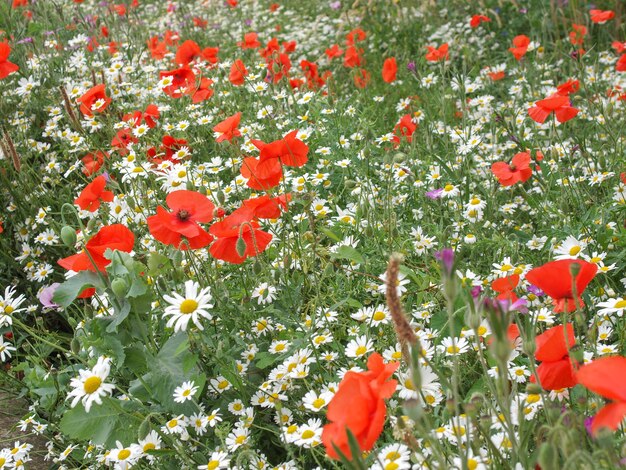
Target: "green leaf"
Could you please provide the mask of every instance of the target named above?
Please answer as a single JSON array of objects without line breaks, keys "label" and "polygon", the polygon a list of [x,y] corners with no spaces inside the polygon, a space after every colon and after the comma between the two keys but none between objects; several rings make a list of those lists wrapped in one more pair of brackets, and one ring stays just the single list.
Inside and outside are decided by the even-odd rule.
[{"label": "green leaf", "polygon": [[125,298],[119,306],[114,303],[114,307],[115,312],[111,319],[112,319],[106,329],[106,332],[109,333],[113,332],[117,330],[117,326],[121,324],[125,320],[129,313],[131,305]]},{"label": "green leaf", "polygon": [[148,271],[151,276],[157,276],[165,269],[171,264],[169,258],[159,253],[154,252],[149,255],[147,263]]},{"label": "green leaf", "polygon": [[94,272],[88,271],[82,271],[80,272],[63,283],[55,290],[53,297],[53,302],[63,307],[68,307],[84,289],[92,287],[100,288],[104,287],[103,283],[99,275]]},{"label": "green leaf", "polygon": [[339,247],[336,253],[335,252],[332,256],[337,259],[345,259],[354,262],[358,264],[363,264],[364,260],[363,256],[354,248],[350,246],[344,245]]},{"label": "green leaf", "polygon": [[320,228],[320,231],[325,235],[332,240],[336,242],[341,242],[341,238],[336,234],[330,230],[325,228]]},{"label": "green leaf", "polygon": [[173,393],[175,388],[181,385],[184,381],[193,380],[197,386],[203,387],[206,379],[197,366],[198,357],[189,351],[189,341],[185,332],[178,332],[170,337],[160,350],[156,357],[147,360],[148,372],[139,379],[131,382],[130,392],[136,397],[142,400],[152,400],[157,402],[169,411],[175,413],[194,412],[193,407],[191,403],[178,404],[173,401]]},{"label": "green leaf", "polygon": [[93,403],[88,413],[81,403],[64,414],[60,422],[60,429],[64,434],[73,439],[88,441],[108,447],[114,447],[117,440],[128,446],[136,438],[136,422],[129,414],[121,414],[119,408],[114,405],[114,398],[104,398],[102,404]]},{"label": "green leaf", "polygon": [[273,364],[277,359],[277,357],[267,352],[260,352],[255,356],[256,363],[256,367],[260,369],[264,369]]}]

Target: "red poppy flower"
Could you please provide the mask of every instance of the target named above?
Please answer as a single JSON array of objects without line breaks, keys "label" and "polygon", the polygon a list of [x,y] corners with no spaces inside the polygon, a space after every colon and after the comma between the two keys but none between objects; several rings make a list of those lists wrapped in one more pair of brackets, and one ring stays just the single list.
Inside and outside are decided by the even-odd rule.
[{"label": "red poppy flower", "polygon": [[205,29],[207,26],[208,25],[208,21],[202,18],[198,17],[193,17],[192,20],[195,26]]},{"label": "red poppy flower", "polygon": [[244,35],[244,39],[242,42],[238,42],[237,45],[243,49],[253,49],[257,48],[261,46],[261,44],[258,40],[258,34],[255,32],[249,32]]},{"label": "red poppy flower", "polygon": [[573,118],[578,114],[579,110],[571,106],[569,97],[557,94],[556,94],[544,99],[536,102],[534,106],[528,109],[529,116],[535,121],[539,123],[544,123],[548,116],[553,112],[554,112],[558,122],[563,123]]},{"label": "red poppy flower", "polygon": [[[204,248],[214,239],[214,238],[197,223],[206,223],[213,220],[214,204],[205,196],[197,192],[185,190],[170,192],[166,198],[166,204],[173,212],[169,212],[161,206],[157,207],[157,214],[147,218],[148,227],[151,234],[159,241],[167,245],[171,245],[181,250]],[[185,240],[181,239],[184,235]]]},{"label": "red poppy flower", "polygon": [[284,77],[288,77],[291,66],[291,62],[287,54],[281,53],[276,57],[272,58],[268,61],[267,66],[268,73],[273,83],[277,83]]},{"label": "red poppy flower", "polygon": [[580,87],[580,84],[578,80],[569,80],[557,86],[557,95],[567,96],[578,91]]},{"label": "red poppy flower", "polygon": [[147,41],[147,45],[153,59],[158,60],[163,59],[168,52],[167,47],[167,43],[164,41],[159,41],[158,36],[154,36]]},{"label": "red poppy flower", "polygon": [[105,159],[109,157],[108,153],[99,151],[95,151],[97,152],[86,154],[81,160],[84,166],[82,171],[86,176],[90,176],[95,173],[100,169],[103,164]]},{"label": "red poppy flower", "polygon": [[11,48],[7,42],[0,42],[0,79],[4,79],[6,77],[10,74],[15,72],[19,70],[19,66],[7,60],[11,52]]},{"label": "red poppy flower", "polygon": [[[581,260],[565,259],[550,262],[539,267],[533,269],[526,274],[526,280],[539,288],[552,298],[555,307],[554,312],[571,312],[584,305],[581,296],[590,281],[594,278],[598,268],[596,264]],[[579,272],[576,276],[576,289],[577,297],[575,300],[572,292],[573,280],[571,271],[573,265],[578,265]]]},{"label": "red poppy flower", "polygon": [[351,46],[346,49],[344,57],[343,65],[349,68],[360,67],[363,62],[362,56],[363,50],[362,48],[356,48],[355,46]]},{"label": "red poppy flower", "polygon": [[109,249],[122,251],[127,253],[132,251],[134,243],[134,235],[128,228],[121,224],[114,224],[112,225],[103,227],[87,242],[83,251],[77,254],[59,260],[58,264],[67,270],[78,271],[88,270],[91,271],[104,271],[106,267],[110,264],[111,260],[105,258],[104,253]]},{"label": "red poppy flower", "polygon": [[111,101],[111,99],[106,95],[104,83],[99,85],[94,86],[79,98],[76,100],[81,104],[80,111],[87,116],[93,116],[93,112],[99,113],[103,112],[107,108]]},{"label": "red poppy flower", "polygon": [[514,38],[512,42],[514,47],[508,49],[514,55],[515,59],[519,61],[527,52],[529,46],[531,41],[529,37],[525,35],[519,35]]},{"label": "red poppy flower", "polygon": [[116,136],[112,139],[111,144],[112,147],[118,150],[121,155],[126,155],[128,152],[128,146],[132,143],[137,143],[138,139],[133,135],[131,129],[127,128],[118,130]]},{"label": "red poppy flower", "polygon": [[346,44],[349,45],[353,45],[358,42],[365,40],[366,36],[366,32],[360,28],[356,28],[347,33],[346,38]]},{"label": "red poppy flower", "polygon": [[532,176],[532,170],[530,167],[530,162],[531,158],[529,152],[521,152],[514,156],[510,165],[505,162],[496,162],[492,164],[491,170],[502,186],[511,186],[518,182],[525,182]]},{"label": "red poppy flower", "polygon": [[308,160],[308,147],[304,142],[297,138],[298,131],[294,130],[280,139],[267,144],[258,140],[252,140],[252,143],[261,151],[259,163],[256,169],[257,174],[259,174],[263,177],[267,177],[270,173],[274,173],[276,166],[271,160],[279,159],[282,164],[291,167],[302,167]]},{"label": "red poppy flower", "polygon": [[267,43],[265,48],[259,51],[260,55],[267,60],[272,56],[279,53],[280,49],[280,46],[277,38],[271,38]]},{"label": "red poppy flower", "polygon": [[195,41],[191,40],[185,40],[178,48],[174,60],[178,65],[185,66],[187,65],[195,59],[200,56],[201,52],[201,48]]},{"label": "red poppy flower", "polygon": [[149,104],[144,112],[142,112],[139,110],[133,113],[127,114],[123,116],[123,121],[127,122],[131,127],[136,127],[145,122],[149,128],[153,128],[156,126],[156,122],[159,118],[160,114],[159,110],[157,106],[153,104]]},{"label": "red poppy flower", "polygon": [[391,83],[396,80],[397,72],[397,63],[395,57],[393,57],[385,60],[383,65],[382,74],[383,81],[387,83]]},{"label": "red poppy flower", "polygon": [[248,179],[247,186],[256,190],[267,190],[277,186],[282,178],[283,174],[281,164],[279,159],[272,159],[262,165],[260,169],[258,168],[260,159],[252,157],[245,157],[240,170],[242,176]]},{"label": "red poppy flower", "polygon": [[95,211],[100,207],[101,201],[110,202],[113,200],[114,196],[113,192],[104,190],[107,181],[104,175],[100,175],[85,187],[80,194],[74,201],[82,210],[87,210],[91,212]]},{"label": "red poppy flower", "polygon": [[194,93],[192,97],[192,103],[199,103],[208,99],[214,94],[213,90],[211,86],[214,82],[207,78],[203,77],[200,82],[199,86]]},{"label": "red poppy flower", "polygon": [[608,428],[614,431],[620,426],[626,416],[626,358],[621,356],[613,356],[611,357],[603,357],[581,367],[576,374],[579,383],[594,392],[613,402],[603,407],[594,417],[591,426],[592,434],[596,435],[602,428]]},{"label": "red poppy flower", "polygon": [[586,26],[578,24],[572,24],[572,30],[569,34],[569,40],[572,45],[579,46],[583,44],[584,38],[587,34],[587,30]]},{"label": "red poppy flower", "polygon": [[328,47],[325,51],[326,56],[330,59],[337,58],[342,56],[344,51],[336,44],[335,44],[329,48]]},{"label": "red poppy flower", "polygon": [[497,300],[508,300],[512,303],[516,302],[518,298],[514,292],[514,290],[517,286],[519,282],[520,276],[516,274],[509,276],[499,278],[491,282],[491,287],[494,291],[498,293]]},{"label": "red poppy flower", "polygon": [[593,23],[599,24],[603,24],[615,17],[615,12],[610,10],[605,11],[597,9],[593,9],[589,11],[590,15],[590,18]]},{"label": "red poppy flower", "polygon": [[355,85],[359,88],[363,88],[367,87],[371,77],[370,73],[365,69],[358,69],[355,74],[354,77],[354,81]]},{"label": "red poppy flower", "polygon": [[425,57],[427,61],[432,62],[436,62],[448,60],[449,56],[449,47],[447,43],[445,43],[437,48],[431,46],[427,46],[428,51]]},{"label": "red poppy flower", "polygon": [[213,131],[219,134],[215,141],[218,143],[227,140],[231,142],[234,137],[242,136],[238,128],[240,122],[241,116],[241,112],[239,112],[227,118],[213,127]]},{"label": "red poppy flower", "polygon": [[490,78],[493,81],[497,81],[502,80],[505,76],[505,72],[503,71],[499,71],[495,72],[488,72],[487,74]]},{"label": "red poppy flower", "polygon": [[473,29],[474,28],[478,27],[482,22],[491,22],[491,20],[488,16],[477,14],[478,15],[473,15],[470,21],[470,25]]},{"label": "red poppy flower", "polygon": [[622,53],[626,51],[626,42],[613,41],[611,45],[612,47],[616,52],[617,53]]},{"label": "red poppy flower", "polygon": [[372,448],[382,431],[386,416],[386,406],[384,400],[390,398],[396,390],[397,380],[388,380],[399,366],[398,361],[386,364],[378,353],[373,353],[369,356],[367,364],[368,370],[364,372],[348,371],[340,383],[336,393],[329,403],[327,417],[330,423],[324,426],[322,434],[322,441],[326,448],[327,455],[334,459],[340,458],[333,446],[335,446],[349,459],[352,457],[348,441],[347,429],[353,434],[359,445],[361,451],[368,451]]},{"label": "red poppy flower", "polygon": [[[575,345],[576,341],[571,323],[568,323],[565,328],[560,325],[551,328],[535,338],[536,345],[535,360],[542,362],[537,369],[537,374],[541,387],[546,390],[557,390],[565,388],[573,387],[577,382],[574,366],[575,364],[569,356],[569,350]],[[535,383],[535,378],[533,375],[530,380]]]},{"label": "red poppy flower", "polygon": [[245,66],[245,65],[241,59],[236,59],[231,67],[229,75],[229,80],[233,85],[238,86],[245,84],[245,77],[249,74]]},{"label": "red poppy flower", "polygon": [[[211,246],[209,250],[213,257],[234,264],[240,264],[244,262],[246,258],[255,256],[264,251],[272,239],[272,235],[261,230],[258,223],[250,218],[250,214],[248,210],[238,209],[220,222],[214,223],[208,231],[217,238]],[[241,255],[238,251],[238,241],[240,238],[246,246]]]},{"label": "red poppy flower", "polygon": [[267,195],[243,201],[242,208],[238,209],[242,213],[248,212],[250,220],[257,219],[278,219],[281,215],[281,208],[286,211],[287,207],[287,203],[292,197],[288,194],[273,198]]},{"label": "red poppy flower", "polygon": [[400,143],[401,137],[405,137],[408,143],[412,142],[412,137],[414,133],[418,126],[414,123],[410,114],[405,114],[407,115],[402,116],[400,120],[394,128],[394,134],[393,141],[396,146]]},{"label": "red poppy flower", "polygon": [[192,94],[195,90],[195,81],[196,77],[193,71],[189,67],[185,66],[181,68],[169,71],[160,71],[160,79],[169,78],[171,82],[162,89],[168,95],[174,98],[179,98],[185,94]]},{"label": "red poppy flower", "polygon": [[622,72],[626,71],[626,54],[623,54],[618,60],[616,63],[616,71],[621,72]]},{"label": "red poppy flower", "polygon": [[180,160],[180,156],[176,155],[181,148],[186,147],[189,149],[188,143],[186,139],[177,139],[169,135],[165,135],[162,140],[161,150],[165,152],[165,160],[176,161]]},{"label": "red poppy flower", "polygon": [[318,66],[316,63],[304,60],[300,61],[300,66],[304,73],[307,83],[308,88],[313,89],[320,88],[325,84],[326,80],[330,75],[329,71],[322,76],[319,75],[318,70]]}]

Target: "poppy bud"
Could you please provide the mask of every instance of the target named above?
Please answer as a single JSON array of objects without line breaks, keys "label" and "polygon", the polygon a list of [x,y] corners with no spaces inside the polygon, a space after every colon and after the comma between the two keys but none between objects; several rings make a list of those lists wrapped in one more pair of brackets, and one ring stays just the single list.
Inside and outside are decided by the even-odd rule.
[{"label": "poppy bud", "polygon": [[552,444],[546,442],[540,447],[538,461],[539,465],[541,466],[542,470],[555,470],[559,469],[559,461],[558,454],[556,450]]},{"label": "poppy bud", "polygon": [[61,230],[61,239],[66,246],[70,247],[74,247],[75,244],[77,239],[75,230],[72,227],[68,226],[64,226]]},{"label": "poppy bud", "polygon": [[240,257],[244,256],[246,251],[247,245],[244,239],[239,237],[236,243],[236,249],[237,253]]},{"label": "poppy bud", "polygon": [[530,395],[540,395],[542,391],[542,390],[541,386],[536,383],[529,382],[526,387],[526,392]]},{"label": "poppy bud", "polygon": [[74,354],[78,354],[80,351],[80,344],[77,338],[73,338],[70,343],[70,346],[71,350]]},{"label": "poppy bud", "polygon": [[400,163],[404,162],[406,158],[406,154],[405,154],[401,152],[398,152],[394,155],[393,159],[394,163]]},{"label": "poppy bud", "polygon": [[253,265],[253,270],[254,274],[259,275],[263,272],[263,268],[260,262],[256,259]]},{"label": "poppy bud", "polygon": [[535,353],[536,349],[536,344],[534,340],[528,340],[523,342],[523,350],[529,357],[533,357]]},{"label": "poppy bud", "polygon": [[198,191],[200,194],[207,195],[207,192],[206,187],[202,186],[201,185],[198,189]]},{"label": "poppy bud", "polygon": [[356,186],[356,182],[353,180],[345,180],[344,183],[344,187],[347,189],[352,189]]},{"label": "poppy bud", "polygon": [[582,348],[578,345],[574,345],[570,350],[569,352],[570,358],[579,363],[583,363],[584,361],[584,349]]},{"label": "poppy bud", "polygon": [[217,192],[216,197],[221,206],[222,205],[225,203],[225,194],[221,190]]},{"label": "poppy bud", "polygon": [[123,298],[127,292],[128,290],[128,285],[126,281],[122,278],[115,278],[111,283],[111,288],[117,298]]},{"label": "poppy bud", "polygon": [[506,362],[509,358],[511,350],[509,345],[507,341],[496,341],[493,346],[493,353],[497,360],[502,363]]},{"label": "poppy bud", "polygon": [[97,219],[95,218],[93,218],[89,220],[87,224],[87,231],[93,231],[97,223]]},{"label": "poppy bud", "polygon": [[472,330],[477,331],[480,326],[481,322],[481,318],[479,313],[476,311],[472,309],[468,309],[466,312],[465,319],[466,323]]},{"label": "poppy bud", "polygon": [[365,229],[365,233],[367,237],[372,237],[374,235],[374,231],[372,227],[369,224]]},{"label": "poppy bud", "polygon": [[192,182],[188,181],[186,185],[186,189],[190,191],[195,191],[196,188]]},{"label": "poppy bud", "polygon": [[577,263],[572,263],[571,265],[570,263],[569,269],[573,279],[577,278],[576,277],[579,273],[581,269],[580,265]]}]

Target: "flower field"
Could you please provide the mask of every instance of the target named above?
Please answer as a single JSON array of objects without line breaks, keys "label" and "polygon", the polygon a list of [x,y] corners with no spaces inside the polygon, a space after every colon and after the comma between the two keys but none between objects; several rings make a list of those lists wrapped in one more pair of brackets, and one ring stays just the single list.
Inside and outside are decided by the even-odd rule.
[{"label": "flower field", "polygon": [[42,455],[52,469],[460,469],[612,469],[626,466],[626,165],[626,9],[620,1],[500,0],[461,1],[127,0],[0,0],[0,389],[9,396],[26,398],[31,407],[12,429],[44,438],[42,449],[15,439],[0,441],[0,470],[37,468],[30,459]]}]

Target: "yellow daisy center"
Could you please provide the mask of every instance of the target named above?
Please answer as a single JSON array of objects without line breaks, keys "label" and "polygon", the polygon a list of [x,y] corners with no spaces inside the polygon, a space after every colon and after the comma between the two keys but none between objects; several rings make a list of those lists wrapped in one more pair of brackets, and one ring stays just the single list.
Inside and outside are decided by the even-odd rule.
[{"label": "yellow daisy center", "polygon": [[320,408],[325,405],[325,400],[321,398],[317,398],[317,399],[312,402],[314,403],[312,403],[315,408]]},{"label": "yellow daisy center", "polygon": [[128,458],[131,454],[131,453],[128,449],[124,449],[119,452],[118,457],[119,460],[124,460]]},{"label": "yellow daisy center", "polygon": [[180,308],[180,312],[184,314],[190,314],[194,312],[197,308],[198,306],[198,302],[192,299],[186,299],[181,303]]},{"label": "yellow daisy center", "polygon": [[302,437],[304,439],[308,439],[312,438],[315,434],[312,430],[305,430],[302,434],[301,438]]},{"label": "yellow daisy center", "polygon": [[374,313],[373,318],[376,321],[381,321],[385,319],[386,317],[385,313],[384,312],[379,310]]},{"label": "yellow daisy center", "polygon": [[577,245],[570,248],[569,253],[569,255],[574,256],[578,254],[581,250],[581,247]]},{"label": "yellow daisy center", "polygon": [[92,376],[87,379],[84,384],[84,390],[87,394],[91,394],[97,391],[99,388],[102,382],[101,378],[97,376]]}]

